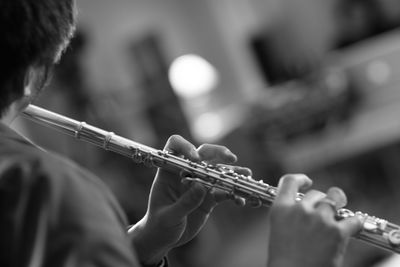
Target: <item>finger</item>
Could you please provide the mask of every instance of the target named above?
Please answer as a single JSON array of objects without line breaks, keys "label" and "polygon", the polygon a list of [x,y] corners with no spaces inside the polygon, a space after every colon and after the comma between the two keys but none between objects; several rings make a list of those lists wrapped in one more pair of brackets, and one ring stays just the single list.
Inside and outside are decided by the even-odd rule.
[{"label": "finger", "polygon": [[233,172],[240,175],[247,176],[252,176],[252,170],[246,167],[235,166],[224,164],[219,163],[215,165],[219,167],[220,167],[221,170],[228,172]]},{"label": "finger", "polygon": [[353,216],[344,219],[338,222],[339,223],[339,227],[341,228],[343,233],[348,236],[353,236],[360,232],[362,229],[363,224],[361,220],[358,216]]},{"label": "finger", "polygon": [[347,205],[347,198],[345,194],[342,189],[335,187],[331,187],[333,188],[329,188],[327,192],[327,198],[332,199],[336,204],[336,209],[342,208],[343,207]]},{"label": "finger", "polygon": [[227,147],[218,145],[210,144],[204,144],[197,148],[198,153],[200,156],[201,160],[205,161],[210,164],[223,163],[227,164],[236,162],[237,158],[237,156],[230,151]]},{"label": "finger", "polygon": [[179,219],[184,217],[196,209],[202,204],[205,197],[207,193],[207,189],[202,185],[197,183],[193,183],[191,187],[172,205],[168,208],[168,212],[169,216]]},{"label": "finger", "polygon": [[200,228],[207,220],[214,208],[220,203],[226,200],[230,199],[229,194],[222,190],[213,188],[214,189],[208,190],[208,191],[201,205],[190,213],[187,219],[188,219],[188,224],[192,226],[194,228],[192,229]]},{"label": "finger", "polygon": [[311,190],[305,194],[302,200],[303,205],[304,205],[309,208],[312,209],[314,208],[317,202],[322,201],[320,200],[326,197],[326,194],[320,191],[316,190]]},{"label": "finger", "polygon": [[251,169],[247,168],[248,167],[232,166],[232,170],[237,173],[245,176],[252,176],[252,173]]},{"label": "finger", "polygon": [[329,198],[325,197],[315,204],[315,208],[321,215],[324,218],[331,221],[335,219],[335,216],[337,212],[336,205],[337,205],[335,201]]},{"label": "finger", "polygon": [[211,212],[217,204],[224,201],[229,199],[229,194],[228,194],[224,191],[217,189],[213,188],[209,190],[208,190],[207,194],[204,199],[203,203],[200,205],[199,210],[204,213],[211,213]]},{"label": "finger", "polygon": [[311,186],[312,182],[306,175],[302,174],[287,174],[281,178],[278,185],[278,189],[277,196],[275,200],[275,203],[280,204],[291,204],[295,203],[298,191],[301,189]]},{"label": "finger", "polygon": [[[244,207],[245,206],[247,202],[245,198],[237,196],[234,196],[233,199],[234,203],[238,206],[240,207]],[[258,205],[255,205],[254,203],[253,207],[259,207],[261,206],[260,202],[255,203]]]},{"label": "finger", "polygon": [[324,216],[327,218],[331,219],[333,215],[334,218],[337,213],[337,210],[347,204],[347,199],[345,194],[341,189],[336,187],[331,187],[327,192],[327,196],[315,204],[316,209]]},{"label": "finger", "polygon": [[178,135],[172,135],[168,140],[164,148],[164,150],[170,152],[175,155],[180,156],[185,156],[183,157],[190,159],[188,160],[198,161],[200,160],[200,156],[195,146],[188,141],[182,137]]},{"label": "finger", "polygon": [[208,193],[211,197],[213,203],[214,202],[217,204],[226,200],[232,199],[231,198],[231,194],[227,193],[227,192],[220,189],[214,188],[210,189]]}]

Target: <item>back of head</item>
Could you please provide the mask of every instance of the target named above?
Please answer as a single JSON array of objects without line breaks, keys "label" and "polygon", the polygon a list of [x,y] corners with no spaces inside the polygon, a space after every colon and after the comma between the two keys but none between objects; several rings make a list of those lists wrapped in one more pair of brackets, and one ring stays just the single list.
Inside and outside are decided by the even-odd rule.
[{"label": "back of head", "polygon": [[42,68],[47,71],[58,59],[60,55],[65,48],[74,31],[76,16],[75,0],[0,0],[0,113],[3,113],[12,102],[20,98],[23,94],[23,90],[24,78],[30,67],[35,67]]}]

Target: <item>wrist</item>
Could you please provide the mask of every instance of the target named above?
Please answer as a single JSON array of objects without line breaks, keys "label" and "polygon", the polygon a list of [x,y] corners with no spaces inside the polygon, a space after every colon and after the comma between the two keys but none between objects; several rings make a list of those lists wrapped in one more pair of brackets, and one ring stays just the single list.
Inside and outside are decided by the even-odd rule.
[{"label": "wrist", "polygon": [[165,262],[165,258],[170,249],[166,247],[160,247],[157,236],[154,231],[153,231],[146,225],[147,221],[145,216],[144,218],[134,225],[128,230],[128,235],[134,248],[138,258],[142,265],[147,266],[168,266],[166,265],[161,265],[159,264]]}]

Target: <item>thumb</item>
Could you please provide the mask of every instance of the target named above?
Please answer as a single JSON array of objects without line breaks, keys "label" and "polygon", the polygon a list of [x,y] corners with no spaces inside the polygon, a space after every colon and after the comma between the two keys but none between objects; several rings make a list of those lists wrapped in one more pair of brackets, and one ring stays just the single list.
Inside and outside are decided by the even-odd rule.
[{"label": "thumb", "polygon": [[168,214],[173,218],[178,219],[182,218],[186,216],[197,208],[201,205],[207,193],[207,189],[202,185],[197,183],[193,183],[193,184],[175,203],[168,208]]},{"label": "thumb", "polygon": [[363,224],[362,219],[357,216],[351,216],[353,217],[346,218],[343,220],[339,222],[339,226],[345,234],[345,235],[349,236],[353,236],[360,232],[362,230]]}]

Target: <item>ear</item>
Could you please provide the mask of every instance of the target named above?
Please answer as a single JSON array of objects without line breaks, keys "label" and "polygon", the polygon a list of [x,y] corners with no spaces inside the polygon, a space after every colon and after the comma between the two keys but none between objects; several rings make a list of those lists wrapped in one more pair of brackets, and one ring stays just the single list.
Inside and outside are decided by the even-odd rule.
[{"label": "ear", "polygon": [[34,88],[35,82],[35,68],[33,67],[29,67],[25,72],[23,78],[23,94],[21,98],[14,103],[16,110],[22,111],[32,101],[33,97],[33,93],[32,89]]},{"label": "ear", "polygon": [[33,98],[32,93],[32,89],[34,88],[35,78],[35,69],[31,67],[24,72],[20,73],[19,77],[13,86],[19,90],[19,92],[23,89],[23,96],[15,100],[11,103],[7,112],[0,118],[3,123],[10,124],[14,120],[19,113],[29,105]]},{"label": "ear", "polygon": [[29,68],[25,73],[24,80],[24,85],[23,83],[24,89],[23,96],[26,97],[30,97],[32,94],[32,90],[31,90],[34,78],[34,72],[33,68]]}]

